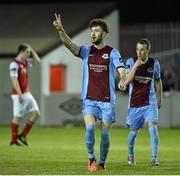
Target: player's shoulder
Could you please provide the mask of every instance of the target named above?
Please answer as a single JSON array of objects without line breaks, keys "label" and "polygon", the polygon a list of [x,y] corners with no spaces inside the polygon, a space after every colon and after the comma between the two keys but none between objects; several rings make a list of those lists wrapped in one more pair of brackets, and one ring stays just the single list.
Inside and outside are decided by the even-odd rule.
[{"label": "player's shoulder", "polygon": [[76,56],[82,59],[87,58],[89,53],[90,53],[91,47],[92,46],[86,45],[81,45],[80,47],[79,54]]},{"label": "player's shoulder", "polygon": [[89,49],[93,46],[87,45],[81,45],[80,47],[81,51],[82,49],[87,50],[91,50]]},{"label": "player's shoulder", "polygon": [[91,46],[87,45],[81,45],[80,47],[80,51],[78,51],[82,54],[83,52],[83,54],[87,53],[91,50]]},{"label": "player's shoulder", "polygon": [[13,59],[12,61],[11,59],[10,66],[11,67],[18,67],[18,63]]},{"label": "player's shoulder", "polygon": [[126,63],[134,63],[135,59],[135,57],[130,57],[126,59]]},{"label": "player's shoulder", "polygon": [[153,61],[156,66],[158,64],[159,66],[159,60],[160,59],[156,58],[149,57],[149,59],[152,63]]},{"label": "player's shoulder", "polygon": [[149,57],[149,60],[158,61],[158,58],[154,57]]},{"label": "player's shoulder", "polygon": [[110,46],[107,46],[111,51],[112,52],[115,54],[119,54],[120,53],[117,49]]},{"label": "player's shoulder", "polygon": [[109,47],[111,57],[121,57],[121,56],[120,52],[116,49],[110,46],[106,46]]},{"label": "player's shoulder", "polygon": [[127,70],[131,68],[133,66],[134,62],[134,57],[130,57],[126,59],[125,58],[126,62],[125,67]]}]

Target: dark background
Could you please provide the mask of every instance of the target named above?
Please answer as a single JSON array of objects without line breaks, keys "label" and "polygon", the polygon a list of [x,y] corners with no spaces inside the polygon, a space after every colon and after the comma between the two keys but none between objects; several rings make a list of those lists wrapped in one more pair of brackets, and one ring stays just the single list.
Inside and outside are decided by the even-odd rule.
[{"label": "dark background", "polygon": [[[113,0],[73,0],[75,1],[69,0],[0,0],[0,58],[11,57],[16,53],[16,46],[23,42],[30,43],[37,51],[41,56],[47,53],[51,50],[59,46],[60,42],[56,32],[52,24],[54,17],[54,13],[60,13],[62,18],[63,24],[68,35],[72,37],[89,25],[89,20],[106,15],[114,9],[118,9],[120,18],[119,19],[119,23],[121,27],[121,34],[128,29],[132,31],[144,31],[144,33],[137,33],[135,40],[130,39],[126,36],[119,36],[121,40],[120,49],[122,53],[126,53],[124,57],[127,55],[131,55],[135,52],[133,47],[135,44],[136,38],[147,36],[143,25],[152,23],[153,25],[165,23],[169,28],[176,25],[176,22],[180,22],[179,6],[180,8],[178,1],[170,0],[172,1],[164,0]],[[178,34],[173,36],[173,42],[176,43],[179,37]],[[173,43],[165,40],[161,40],[163,46],[167,43]],[[155,49],[159,40],[152,43]],[[171,29],[177,32],[179,28],[177,23],[177,27]],[[168,45],[168,48],[179,48],[179,43],[177,47]],[[161,27],[162,33],[165,28]],[[166,33],[165,39],[168,38]],[[131,25],[131,29],[127,28]],[[129,43],[133,44],[131,47]]]},{"label": "dark background", "polygon": [[121,19],[121,23],[123,24],[132,23],[155,22],[159,22],[159,21],[163,22],[168,21],[179,21],[180,19],[179,8],[180,6],[178,1],[176,0],[147,0],[90,0],[92,1],[86,0],[73,0],[75,1],[69,0],[0,0],[0,4],[12,4],[10,5],[17,4],[38,4],[47,3],[45,4],[52,3],[81,3],[100,2],[105,3],[109,2],[113,3],[115,3],[117,8],[120,10]]}]

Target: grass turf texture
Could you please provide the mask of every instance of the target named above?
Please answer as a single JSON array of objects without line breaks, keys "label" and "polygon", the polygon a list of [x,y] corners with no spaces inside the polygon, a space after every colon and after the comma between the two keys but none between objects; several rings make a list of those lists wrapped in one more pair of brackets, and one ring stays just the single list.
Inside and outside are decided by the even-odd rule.
[{"label": "grass turf texture", "polygon": [[[10,134],[10,128],[0,127],[0,175],[52,175],[92,175],[114,175],[112,174],[121,175],[165,175],[163,174],[171,175],[180,175],[180,129],[160,129],[159,132],[160,137],[159,156],[160,166],[154,167],[150,165],[150,147],[148,130],[146,128],[141,130],[137,138],[135,152],[136,150],[136,158],[137,164],[134,166],[127,166],[127,137],[128,131],[127,129],[113,128],[111,130],[111,146],[106,165],[106,172],[101,172],[97,171],[93,173],[89,173],[87,170],[87,153],[84,140],[85,128],[34,128],[28,137],[30,143],[30,147],[9,146]],[[99,158],[100,130],[96,128],[96,136],[95,153],[98,160]]]}]

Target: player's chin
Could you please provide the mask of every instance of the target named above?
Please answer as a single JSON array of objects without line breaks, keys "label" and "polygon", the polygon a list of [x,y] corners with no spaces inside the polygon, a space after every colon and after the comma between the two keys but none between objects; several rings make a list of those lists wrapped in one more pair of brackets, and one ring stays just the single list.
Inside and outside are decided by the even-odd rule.
[{"label": "player's chin", "polygon": [[91,39],[91,42],[94,44],[96,44],[96,40],[95,39]]}]

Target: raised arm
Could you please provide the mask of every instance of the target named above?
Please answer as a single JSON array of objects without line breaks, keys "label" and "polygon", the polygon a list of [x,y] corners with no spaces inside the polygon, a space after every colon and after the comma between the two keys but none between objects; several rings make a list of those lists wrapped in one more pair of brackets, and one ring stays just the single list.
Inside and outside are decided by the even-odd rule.
[{"label": "raised arm", "polygon": [[140,65],[144,64],[142,60],[141,59],[137,59],[135,63],[130,71],[127,75],[126,79],[126,83],[127,85],[133,80],[137,69]]},{"label": "raised arm", "polygon": [[61,42],[76,56],[78,55],[80,51],[80,47],[76,45],[76,44],[72,42],[70,38],[66,33],[63,27],[61,19],[60,14],[56,15],[58,14],[55,14],[55,19],[53,23],[53,24],[57,30],[59,34]]},{"label": "raised arm", "polygon": [[36,64],[41,62],[41,60],[37,53],[36,52],[32,47],[32,46],[28,44],[23,44],[26,45],[29,49],[30,47],[30,51],[32,56],[32,64]]},{"label": "raised arm", "polygon": [[41,62],[40,58],[33,48],[31,46],[30,49],[31,47],[31,52],[33,59],[33,64],[40,63]]}]

